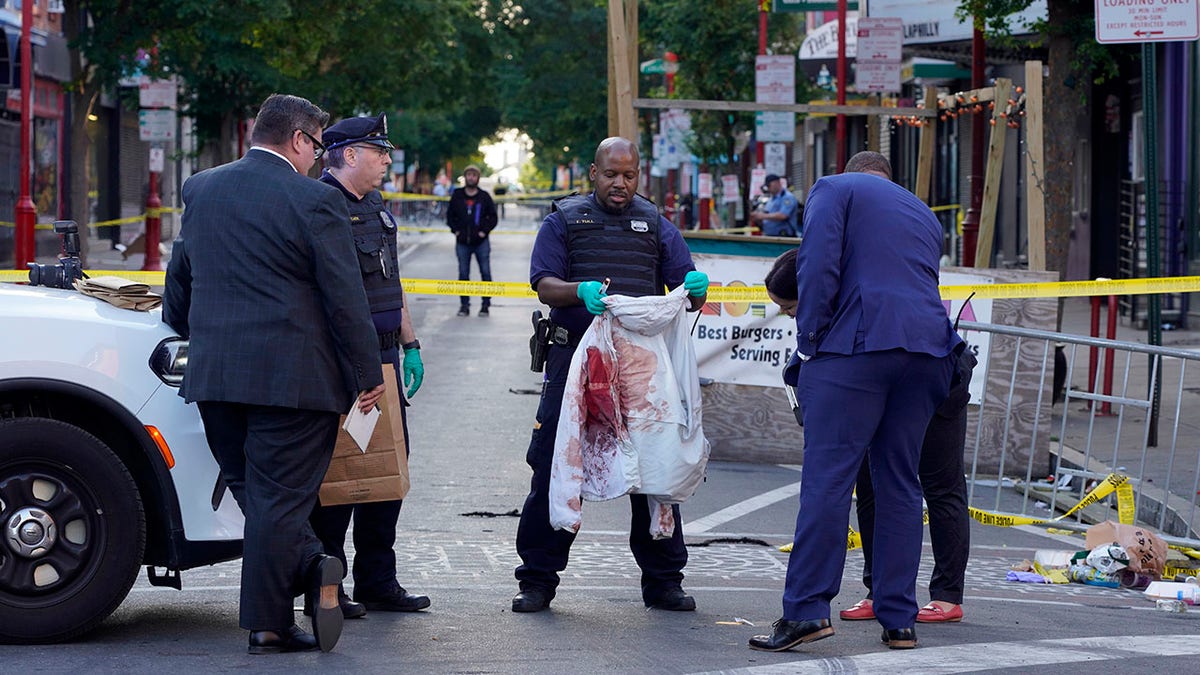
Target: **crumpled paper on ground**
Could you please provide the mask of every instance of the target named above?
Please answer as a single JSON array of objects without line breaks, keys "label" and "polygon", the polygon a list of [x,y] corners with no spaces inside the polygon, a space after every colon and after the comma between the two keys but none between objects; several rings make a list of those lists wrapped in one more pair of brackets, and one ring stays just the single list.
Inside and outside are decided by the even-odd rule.
[{"label": "crumpled paper on ground", "polygon": [[148,311],[159,307],[162,302],[161,296],[150,291],[149,285],[114,276],[104,276],[74,280],[74,286],[79,292],[105,301],[119,308],[140,311]]}]

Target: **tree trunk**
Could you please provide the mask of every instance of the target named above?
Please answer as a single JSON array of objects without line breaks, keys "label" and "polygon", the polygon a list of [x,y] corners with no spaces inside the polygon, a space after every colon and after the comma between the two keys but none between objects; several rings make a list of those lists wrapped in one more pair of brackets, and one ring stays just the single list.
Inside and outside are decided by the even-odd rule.
[{"label": "tree trunk", "polygon": [[[66,149],[72,159],[69,163],[70,169],[65,181],[66,194],[63,201],[66,205],[66,215],[78,223],[80,230],[80,254],[86,266],[88,255],[91,213],[89,195],[91,168],[91,139],[88,133],[88,115],[92,110],[91,105],[96,94],[95,88],[89,81],[87,67],[83,64],[78,48],[69,51],[71,62],[72,90],[67,94],[70,98],[70,116],[68,120],[70,143]],[[83,12],[77,2],[67,2],[65,6],[63,32],[67,39],[73,41],[79,37]]]},{"label": "tree trunk", "polygon": [[[1044,108],[1045,152],[1046,270],[1058,272],[1061,279],[1066,270],[1073,219],[1072,211],[1077,137],[1077,117],[1083,92],[1078,88],[1086,86],[1087,78],[1079,78],[1070,70],[1074,49],[1071,37],[1055,33],[1049,40],[1049,75],[1045,80]],[[1075,5],[1071,3],[1051,0],[1048,4],[1048,17],[1051,25],[1065,25]]]}]

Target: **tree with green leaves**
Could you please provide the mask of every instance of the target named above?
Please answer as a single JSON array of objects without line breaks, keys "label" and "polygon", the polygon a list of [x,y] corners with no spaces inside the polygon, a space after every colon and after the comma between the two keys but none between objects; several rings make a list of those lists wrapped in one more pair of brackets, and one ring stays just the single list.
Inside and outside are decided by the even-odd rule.
[{"label": "tree with green leaves", "polygon": [[[753,101],[755,93],[755,59],[758,43],[758,3],[741,0],[715,0],[698,5],[688,0],[657,0],[646,3],[646,18],[642,24],[642,42],[646,50],[655,54],[671,51],[679,57],[679,69],[676,75],[675,95],[680,98],[725,101]],[[738,137],[755,129],[754,113],[692,112],[693,140],[689,149],[705,162],[732,161]],[[774,13],[769,16],[767,43],[769,54],[796,54],[802,38],[801,13]],[[807,83],[802,77],[797,86],[798,93],[806,90]]]}]

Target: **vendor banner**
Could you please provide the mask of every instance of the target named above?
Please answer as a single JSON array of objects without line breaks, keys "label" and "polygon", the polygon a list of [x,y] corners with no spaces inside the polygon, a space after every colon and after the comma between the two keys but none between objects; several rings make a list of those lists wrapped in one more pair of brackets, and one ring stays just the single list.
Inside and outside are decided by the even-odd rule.
[{"label": "vendor banner", "polygon": [[[702,308],[693,332],[700,377],[726,383],[772,387],[783,386],[782,371],[796,346],[794,319],[780,312],[780,308],[768,299],[765,290],[753,300],[742,302],[709,302]],[[693,254],[696,267],[708,274],[711,286],[730,287],[761,287],[774,262],[774,258]],[[990,346],[990,334],[976,331],[959,331],[980,360],[971,384],[971,403],[981,401],[986,369],[986,359]],[[944,305],[952,322],[960,315],[965,320],[987,323],[991,322],[992,300],[972,298],[965,300],[944,300]],[[941,285],[962,285],[992,283],[991,279],[945,271],[940,278]]]}]

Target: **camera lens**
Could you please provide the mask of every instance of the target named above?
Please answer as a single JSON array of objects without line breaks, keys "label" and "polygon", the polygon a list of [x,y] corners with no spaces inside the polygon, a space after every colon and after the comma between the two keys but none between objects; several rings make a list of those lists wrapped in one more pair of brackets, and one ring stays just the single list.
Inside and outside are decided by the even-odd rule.
[{"label": "camera lens", "polygon": [[29,270],[29,277],[30,285],[34,286],[41,285],[42,273],[43,265],[36,263],[28,263],[27,266]]}]

